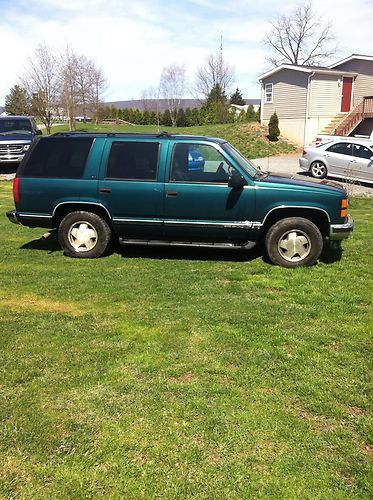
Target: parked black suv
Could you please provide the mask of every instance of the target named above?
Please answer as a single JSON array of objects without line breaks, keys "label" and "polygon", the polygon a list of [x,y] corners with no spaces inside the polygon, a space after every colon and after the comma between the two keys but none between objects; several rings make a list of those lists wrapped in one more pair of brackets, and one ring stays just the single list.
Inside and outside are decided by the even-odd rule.
[{"label": "parked black suv", "polygon": [[29,149],[36,135],[41,135],[42,133],[37,127],[36,123],[33,117],[27,116],[9,116],[0,116],[0,163],[20,163],[24,156],[26,151]]}]

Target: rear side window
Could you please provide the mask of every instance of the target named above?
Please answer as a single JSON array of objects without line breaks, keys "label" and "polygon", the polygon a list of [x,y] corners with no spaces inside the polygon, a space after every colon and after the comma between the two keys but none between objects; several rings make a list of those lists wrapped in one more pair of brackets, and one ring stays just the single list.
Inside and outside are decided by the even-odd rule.
[{"label": "rear side window", "polygon": [[328,148],[325,150],[327,151],[339,154],[348,155],[352,155],[352,144],[348,143],[337,143],[332,145]]},{"label": "rear side window", "polygon": [[87,159],[93,140],[93,138],[56,137],[54,138],[40,139],[25,160],[20,169],[18,175],[26,177],[65,178],[72,178],[74,179],[82,177]]},{"label": "rear side window", "polygon": [[106,172],[106,178],[115,179],[138,180],[156,180],[157,176],[158,159],[159,151],[159,143],[149,142],[124,141],[120,142],[112,142],[112,144],[109,155]]}]

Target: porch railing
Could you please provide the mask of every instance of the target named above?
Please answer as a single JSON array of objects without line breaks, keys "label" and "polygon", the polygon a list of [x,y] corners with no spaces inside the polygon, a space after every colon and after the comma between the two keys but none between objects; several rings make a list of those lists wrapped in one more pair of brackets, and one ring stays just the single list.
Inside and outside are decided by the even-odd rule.
[{"label": "porch railing", "polygon": [[360,123],[366,118],[373,118],[373,96],[367,96],[362,99],[358,105],[353,108],[350,112],[338,125],[334,130],[333,134],[335,135],[346,136]]}]

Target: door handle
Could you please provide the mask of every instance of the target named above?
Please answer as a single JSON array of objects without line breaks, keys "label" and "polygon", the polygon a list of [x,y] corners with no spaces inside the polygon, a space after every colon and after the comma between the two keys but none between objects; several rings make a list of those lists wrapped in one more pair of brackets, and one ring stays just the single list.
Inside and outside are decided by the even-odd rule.
[{"label": "door handle", "polygon": [[176,191],[166,191],[166,197],[174,197],[178,196],[178,192]]},{"label": "door handle", "polygon": [[109,188],[100,188],[99,191],[100,193],[109,194],[111,193],[111,189]]}]

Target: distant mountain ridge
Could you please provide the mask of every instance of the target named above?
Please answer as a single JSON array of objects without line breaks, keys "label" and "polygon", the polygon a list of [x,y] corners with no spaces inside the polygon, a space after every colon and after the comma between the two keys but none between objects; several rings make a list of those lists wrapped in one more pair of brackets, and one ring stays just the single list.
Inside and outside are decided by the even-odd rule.
[{"label": "distant mountain ridge", "polygon": [[[104,105],[107,106],[114,106],[119,109],[137,109],[140,111],[156,111],[163,112],[168,108],[167,99],[135,99],[137,100],[115,101],[105,102]],[[194,108],[199,108],[203,105],[203,100],[195,99],[181,99],[179,109]],[[244,99],[246,104],[260,105],[260,99]]]}]

